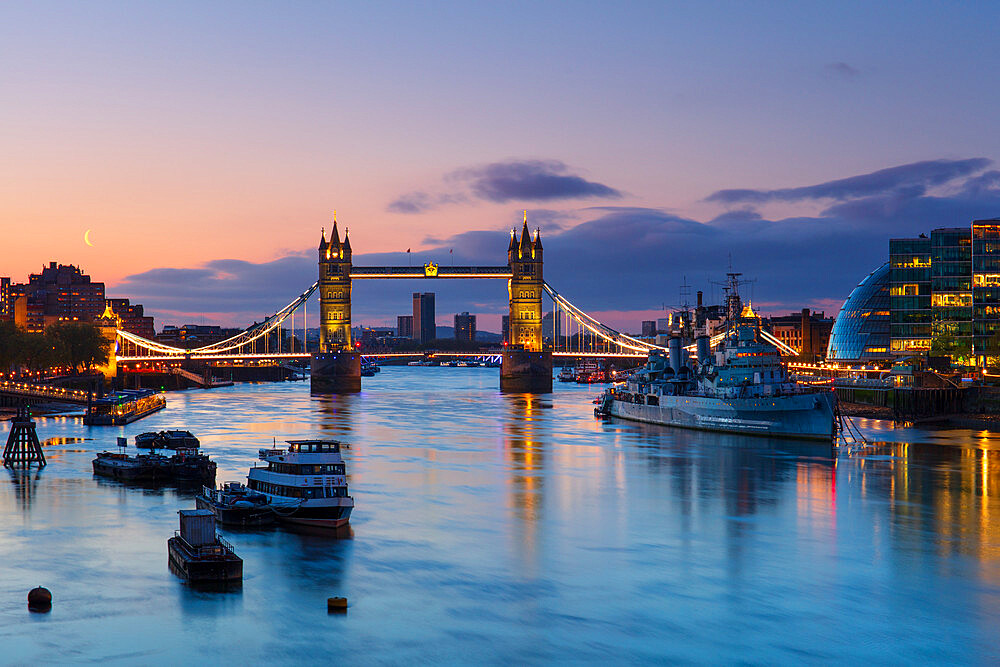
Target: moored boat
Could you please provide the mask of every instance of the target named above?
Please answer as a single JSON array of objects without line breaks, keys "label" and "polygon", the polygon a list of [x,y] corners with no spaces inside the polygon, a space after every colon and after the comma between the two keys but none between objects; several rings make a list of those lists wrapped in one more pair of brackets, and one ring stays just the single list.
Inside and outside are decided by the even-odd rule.
[{"label": "moored boat", "polygon": [[227,526],[250,527],[258,527],[273,524],[277,518],[270,505],[269,498],[262,494],[250,491],[246,486],[238,482],[226,482],[220,488],[203,487],[201,494],[196,497],[196,504],[198,508],[212,511],[220,524]]},{"label": "moored boat", "polygon": [[118,438],[119,452],[106,451],[98,453],[92,463],[94,474],[126,482],[159,483],[172,483],[185,484],[189,483],[214,484],[217,465],[208,456],[199,453],[197,449],[178,449],[170,457],[151,451],[146,454],[139,454],[132,456],[126,453],[127,439]]},{"label": "moored boat", "polygon": [[102,398],[94,399],[88,406],[87,412],[84,418],[84,425],[125,425],[166,407],[166,400],[164,396],[148,389],[116,391]]},{"label": "moored boat", "polygon": [[134,456],[130,456],[125,453],[104,451],[97,454],[96,458],[92,462],[93,472],[98,475],[126,482],[155,482],[169,479],[169,461],[167,457],[156,454],[149,454]]},{"label": "moored boat", "polygon": [[137,448],[154,450],[159,449],[196,449],[200,447],[200,441],[190,431],[182,430],[165,430],[167,431],[140,433],[135,436],[134,441]]},{"label": "moored boat", "polygon": [[836,434],[835,417],[836,394],[832,391],[790,381],[776,346],[761,335],[760,320],[749,306],[743,309],[735,290],[735,274],[730,274],[729,316],[725,333],[713,352],[708,334],[697,338],[695,360],[690,359],[679,338],[671,338],[667,356],[658,350],[650,353],[647,363],[626,381],[608,390],[599,398],[597,412],[617,417],[656,424],[753,435],[819,440],[831,443]]},{"label": "moored boat", "polygon": [[348,493],[344,462],[341,453],[341,442],[333,440],[289,440],[287,449],[274,448],[259,450],[259,459],[267,463],[266,467],[252,467],[248,475],[248,490],[266,496],[279,521],[315,527],[336,528],[347,524],[354,506],[354,500]]},{"label": "moored boat", "polygon": [[175,532],[174,536],[168,539],[168,556],[171,566],[177,573],[193,583],[233,583],[242,581],[243,571],[243,560],[236,555],[232,546],[216,534],[215,525],[215,516],[210,510],[199,509],[195,510],[179,510],[180,530]]}]

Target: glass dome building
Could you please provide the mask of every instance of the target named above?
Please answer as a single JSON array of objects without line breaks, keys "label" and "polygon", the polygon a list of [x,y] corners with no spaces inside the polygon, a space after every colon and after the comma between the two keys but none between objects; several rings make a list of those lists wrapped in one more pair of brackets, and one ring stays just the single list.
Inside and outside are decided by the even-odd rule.
[{"label": "glass dome building", "polygon": [[866,363],[890,360],[890,266],[887,262],[864,278],[844,302],[832,328],[827,351],[827,361],[846,363]]}]

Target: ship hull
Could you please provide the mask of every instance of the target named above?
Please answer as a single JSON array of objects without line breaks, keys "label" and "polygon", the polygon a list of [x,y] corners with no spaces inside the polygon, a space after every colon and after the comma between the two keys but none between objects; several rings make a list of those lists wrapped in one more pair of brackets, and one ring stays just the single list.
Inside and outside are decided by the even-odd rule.
[{"label": "ship hull", "polygon": [[813,393],[742,399],[719,399],[695,396],[658,396],[659,406],[611,398],[605,405],[606,414],[624,419],[675,427],[769,437],[793,438],[832,442],[835,435],[834,409],[836,400],[834,392]]}]

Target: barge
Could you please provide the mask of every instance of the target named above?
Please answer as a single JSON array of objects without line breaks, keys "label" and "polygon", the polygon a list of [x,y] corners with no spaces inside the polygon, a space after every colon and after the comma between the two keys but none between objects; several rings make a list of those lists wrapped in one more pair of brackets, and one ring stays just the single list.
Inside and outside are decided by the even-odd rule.
[{"label": "barge", "polygon": [[192,583],[230,584],[242,582],[243,572],[243,560],[236,555],[232,546],[215,533],[215,516],[210,510],[198,509],[196,510],[179,510],[180,528],[167,542],[168,548],[168,559],[172,570]]}]

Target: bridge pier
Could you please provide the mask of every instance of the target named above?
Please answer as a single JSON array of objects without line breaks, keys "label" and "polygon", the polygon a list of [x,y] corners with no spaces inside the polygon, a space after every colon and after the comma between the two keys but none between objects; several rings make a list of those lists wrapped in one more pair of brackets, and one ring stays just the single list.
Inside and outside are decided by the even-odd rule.
[{"label": "bridge pier", "polygon": [[349,351],[338,351],[336,352],[315,353],[311,355],[311,368],[310,372],[311,394],[333,394],[356,393],[361,391],[361,371],[360,367],[361,353]]},{"label": "bridge pier", "polygon": [[551,350],[536,351],[522,350],[508,350],[503,352],[500,375],[500,391],[506,393],[551,393],[553,386],[553,359]]}]

